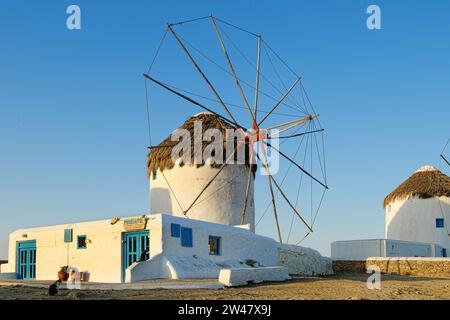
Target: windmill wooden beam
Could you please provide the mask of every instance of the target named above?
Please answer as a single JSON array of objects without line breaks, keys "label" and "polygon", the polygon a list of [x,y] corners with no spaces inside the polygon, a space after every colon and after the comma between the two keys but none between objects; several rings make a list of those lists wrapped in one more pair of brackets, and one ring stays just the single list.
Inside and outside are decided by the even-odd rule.
[{"label": "windmill wooden beam", "polygon": [[263,118],[257,125],[259,127],[269,116],[272,112],[276,110],[276,109],[283,101],[288,95],[300,80],[301,79],[299,76],[287,91],[280,99],[275,105]]},{"label": "windmill wooden beam", "polygon": [[217,25],[213,16],[211,16],[211,20],[217,36],[224,54],[231,72],[239,91],[244,103],[250,114],[252,118],[253,122],[256,122],[255,117],[252,111],[246,98],[243,90],[241,86],[238,78],[235,71],[230,58],[223,41],[219,31]]},{"label": "windmill wooden beam", "polygon": [[277,148],[273,146],[268,142],[263,142],[269,147],[270,147],[280,154],[280,155],[286,159],[294,165],[304,173],[312,179],[318,183],[325,188],[328,189],[328,186],[316,178],[297,163],[289,157],[284,153]]},{"label": "windmill wooden beam", "polygon": [[263,130],[267,131],[283,127],[287,125],[290,125],[287,127],[282,129],[275,133],[269,136],[274,137],[272,136],[278,135],[293,128],[303,124],[314,119],[315,118],[319,116],[319,114],[315,114],[317,115],[313,115],[297,120],[295,120],[284,123],[267,128]]},{"label": "windmill wooden beam", "polygon": [[241,224],[245,224],[246,214],[248,203],[248,199],[250,190],[252,175],[253,175],[252,168],[252,161],[249,161],[248,171],[247,176],[247,183],[246,187],[244,205],[242,215]]},{"label": "windmill wooden beam", "polygon": [[[286,139],[293,138],[309,134],[311,134],[319,132],[322,132],[326,129],[321,129],[310,131],[304,132],[296,134],[288,135],[289,136],[284,136],[274,137],[277,139]],[[272,138],[270,135],[269,138]]]},{"label": "windmill wooden beam", "polygon": [[[258,154],[257,153],[257,157],[260,162],[261,162],[263,167],[268,175],[270,181],[269,185],[272,189],[272,181],[284,199],[294,212],[304,224],[308,229],[311,233],[313,230],[306,221],[292,204],[281,188],[279,184],[276,181],[272,174],[271,174],[269,169],[266,163],[262,162]],[[274,199],[273,194],[272,192],[272,197],[274,201]]]},{"label": "windmill wooden beam", "polygon": [[448,161],[442,153],[440,156],[449,167],[450,165],[449,159]]},{"label": "windmill wooden beam", "polygon": [[259,89],[260,69],[260,63],[261,43],[261,36],[262,35],[258,34],[258,40],[257,61],[256,74],[255,89],[254,108],[254,113],[255,123],[256,125],[257,111],[259,94]]},{"label": "windmill wooden beam", "polygon": [[189,97],[175,90],[166,84],[144,73],[143,76],[149,80],[153,82],[167,90],[184,99],[195,105],[196,105],[209,112],[217,116],[223,120],[230,124],[234,127],[239,128],[245,131],[246,131],[245,127],[242,126],[238,124],[235,120],[233,121],[228,119],[209,108]]},{"label": "windmill wooden beam", "polygon": [[279,223],[277,208],[275,199],[275,195],[274,195],[272,182],[271,177],[272,176],[269,169],[267,165],[267,156],[264,152],[265,162],[261,161],[261,160],[258,154],[256,153],[257,158],[261,163],[264,169],[268,175],[268,180],[272,203],[274,215],[279,241],[281,244],[282,242],[282,238],[281,229]]},{"label": "windmill wooden beam", "polygon": [[236,121],[234,117],[233,116],[212,84],[198,65],[183,43],[175,32],[170,24],[167,24],[168,28],[189,59],[205,81],[208,85],[228,115],[235,124],[237,126],[238,126]]}]

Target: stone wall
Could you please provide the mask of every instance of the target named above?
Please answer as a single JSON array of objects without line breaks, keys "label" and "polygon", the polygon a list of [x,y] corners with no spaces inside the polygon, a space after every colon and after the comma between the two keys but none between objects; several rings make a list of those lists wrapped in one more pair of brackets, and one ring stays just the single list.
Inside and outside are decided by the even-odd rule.
[{"label": "stone wall", "polygon": [[279,244],[278,251],[278,266],[282,266],[287,267],[290,275],[301,275],[306,276],[313,275],[329,275],[333,274],[332,265],[332,261],[330,258],[324,257],[317,251],[312,249],[293,245],[283,244]]},{"label": "stone wall", "polygon": [[379,267],[382,273],[390,274],[405,275],[431,277],[450,277],[450,258],[406,258],[369,258],[365,260],[361,260],[357,261],[353,260],[333,260],[333,269],[335,273],[348,273],[352,272],[361,273],[365,273],[368,267],[375,265]]}]

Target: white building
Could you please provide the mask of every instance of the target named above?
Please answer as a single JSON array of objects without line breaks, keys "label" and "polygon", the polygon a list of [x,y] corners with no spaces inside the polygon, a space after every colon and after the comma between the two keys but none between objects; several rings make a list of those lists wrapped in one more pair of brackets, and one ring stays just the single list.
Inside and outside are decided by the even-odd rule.
[{"label": "white building", "polygon": [[450,178],[435,168],[430,166],[424,166],[419,169],[409,178],[390,194],[385,198],[384,205],[386,210],[385,229],[385,237],[388,239],[394,239],[427,243],[431,243],[441,247],[436,253],[437,256],[447,256],[450,246],[450,234],[449,230],[450,212]]},{"label": "white building", "polygon": [[[58,272],[62,266],[71,266],[83,273],[83,279],[88,281],[114,283],[160,278],[176,279],[181,278],[217,278],[222,268],[241,268],[286,266],[291,274],[332,274],[331,259],[323,258],[317,251],[296,246],[280,244],[273,239],[254,234],[253,178],[244,224],[241,224],[244,198],[247,182],[248,165],[229,165],[224,168],[216,185],[211,185],[208,193],[198,199],[199,205],[185,213],[186,209],[198,195],[201,189],[218,170],[217,166],[206,164],[195,166],[187,165],[181,166],[170,161],[170,150],[174,146],[166,147],[170,140],[165,139],[158,148],[153,149],[148,156],[148,173],[150,181],[151,205],[152,214],[132,217],[17,230],[9,236],[9,263],[1,265],[0,277],[45,280],[56,280]],[[226,127],[221,120],[209,114],[200,114],[188,120],[183,126],[194,136],[193,120],[202,119],[207,127]],[[211,191],[219,191],[212,195]]]},{"label": "white building", "polygon": [[359,260],[371,257],[447,257],[450,249],[450,234],[449,230],[450,212],[450,178],[432,166],[423,166],[387,196],[384,200],[384,206],[386,210],[385,221],[385,239],[380,239],[345,241],[338,241],[331,244],[331,254],[333,259],[350,259]]},{"label": "white building", "polygon": [[[47,227],[17,230],[9,236],[9,263],[2,266],[2,272],[17,273],[19,278],[45,280],[55,279],[61,266],[71,266],[88,275],[89,281],[118,283],[125,280],[126,270],[135,262],[139,262],[143,253],[147,256],[143,260],[149,259],[145,265],[145,270],[136,275],[133,270],[129,270],[131,279],[138,277],[155,278],[196,278],[200,277],[213,278],[218,276],[218,266],[214,263],[222,263],[229,266],[239,266],[249,258],[267,266],[277,266],[277,243],[272,239],[259,236],[244,228],[239,228],[199,221],[162,214],[153,215],[79,223]],[[192,264],[197,264],[199,268],[192,269]]]}]

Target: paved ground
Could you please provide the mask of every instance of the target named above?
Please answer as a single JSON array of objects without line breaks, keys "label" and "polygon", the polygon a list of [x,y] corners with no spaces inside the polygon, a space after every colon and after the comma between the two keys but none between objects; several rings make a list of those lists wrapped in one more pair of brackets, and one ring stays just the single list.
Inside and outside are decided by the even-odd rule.
[{"label": "paved ground", "polygon": [[[424,278],[400,276],[382,276],[381,290],[368,290],[366,284],[366,275],[349,274],[329,277],[311,278],[297,277],[288,282],[253,285],[237,288],[227,288],[222,290],[202,289],[187,289],[121,290],[61,290],[59,295],[55,297],[48,297],[46,289],[25,287],[18,285],[11,287],[0,286],[0,299],[181,299],[232,299],[236,300],[245,299],[386,299],[390,300],[397,299],[450,299],[450,278]],[[192,281],[179,281],[176,283],[192,283]]]},{"label": "paved ground", "polygon": [[[118,283],[114,284],[108,283],[82,283],[80,288],[84,291],[87,290],[101,290],[105,291],[112,290],[143,290],[166,289],[210,289],[215,290],[224,288],[224,286],[214,279],[191,279],[169,280],[159,279],[161,280],[153,280],[141,281],[133,283]],[[0,288],[10,287],[17,288],[23,287],[28,288],[48,289],[49,287],[54,281],[30,281],[12,280],[0,279]],[[63,284],[62,288],[65,289],[66,285]]]}]

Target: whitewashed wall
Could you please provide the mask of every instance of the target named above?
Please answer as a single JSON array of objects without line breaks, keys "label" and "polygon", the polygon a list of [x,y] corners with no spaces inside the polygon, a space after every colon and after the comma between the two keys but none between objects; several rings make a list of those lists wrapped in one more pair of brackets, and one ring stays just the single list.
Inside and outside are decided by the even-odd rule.
[{"label": "whitewashed wall", "polygon": [[[280,244],[273,239],[258,235],[249,230],[249,225],[237,227],[163,214],[148,215],[147,229],[150,235],[150,260],[135,264],[126,271],[127,281],[135,281],[153,278],[217,278],[221,268],[237,268],[247,267],[246,260],[251,259],[263,266],[277,266],[279,262],[279,252]],[[118,283],[122,281],[122,235],[125,231],[124,222],[127,218],[122,218],[112,226],[110,220],[106,220],[18,230],[10,235],[9,252],[9,264],[2,265],[2,272],[16,272],[16,247],[18,241],[36,240],[37,250],[36,280],[56,280],[60,266],[69,265],[75,267],[80,271],[89,273],[91,282],[101,282]],[[297,257],[303,269],[316,274],[322,273],[323,266],[317,263],[319,254],[314,251],[299,247],[290,249],[302,253]],[[171,223],[192,229],[193,247],[185,247],[181,246],[181,237],[171,237]],[[220,255],[209,255],[209,236],[220,237]],[[77,235],[86,235],[88,240],[87,249],[77,249]],[[64,244],[64,229],[73,229],[73,242]],[[315,257],[309,257],[311,251]]]},{"label": "whitewashed wall", "polygon": [[[215,262],[225,261],[234,259],[239,260],[253,259],[261,263],[266,266],[277,266],[277,242],[271,238],[257,235],[247,229],[238,227],[234,227],[185,218],[166,215],[162,215],[163,233],[163,250],[165,254],[175,256],[190,256],[195,255],[199,257],[205,257]],[[181,238],[171,237],[170,223],[177,223],[184,227],[192,228],[193,232],[193,248],[181,247]],[[209,255],[209,236],[221,237],[221,253],[219,256]]]},{"label": "whitewashed wall", "polygon": [[335,260],[365,260],[374,257],[432,257],[439,256],[440,252],[439,247],[434,244],[417,242],[386,239],[370,239],[366,240],[360,240],[338,241],[331,243],[331,258]]},{"label": "whitewashed wall", "polygon": [[[249,226],[236,227],[169,215],[161,214],[162,226],[162,240],[163,250],[162,254],[151,256],[150,260],[134,264],[126,272],[126,281],[130,282],[158,278],[169,278],[173,279],[186,278],[218,278],[221,268],[237,268],[249,267],[244,263],[249,259],[254,260],[265,266],[278,266],[278,243],[273,239],[255,234],[249,230]],[[178,224],[183,227],[192,229],[192,247],[182,247],[181,242],[181,237],[172,237],[171,232],[171,223]],[[220,237],[220,255],[210,255],[209,250],[209,236]]]},{"label": "whitewashed wall", "polygon": [[[313,275],[319,275],[332,274],[331,259],[323,257],[315,250],[292,245],[281,245],[273,239],[258,235],[242,227],[235,227],[167,215],[162,215],[163,237],[163,253],[153,257],[149,261],[137,263],[127,270],[126,281],[130,282],[158,278],[217,278],[222,268],[242,268],[249,267],[244,263],[249,259],[256,261],[262,266],[272,267],[277,266],[287,266],[292,274]],[[182,247],[180,238],[171,236],[171,223],[192,229],[193,247]],[[209,255],[208,236],[220,237],[221,245],[220,255]]]},{"label": "whitewashed wall", "polygon": [[385,243],[386,247],[385,251],[386,253],[385,257],[433,257],[437,254],[439,254],[439,251],[435,252],[435,244],[408,241],[394,240],[388,239]]},{"label": "whitewashed wall", "polygon": [[[117,283],[122,281],[122,233],[125,232],[123,225],[124,218],[112,226],[109,220],[95,221],[38,228],[24,229],[18,230],[12,233],[9,238],[9,263],[2,266],[2,272],[16,272],[16,247],[18,241],[36,240],[37,249],[36,262],[36,280],[56,280],[58,272],[61,266],[69,265],[75,267],[80,271],[87,271],[89,275],[89,281]],[[150,255],[156,255],[162,251],[161,216],[150,216],[146,227],[150,232]],[[77,249],[77,235],[86,235],[88,240],[87,249]],[[73,242],[64,244],[64,229],[73,228]]]},{"label": "whitewashed wall", "polygon": [[368,239],[366,240],[360,240],[338,241],[331,243],[331,258],[334,259],[361,260],[363,260],[369,257],[384,257],[386,253],[385,252],[385,244],[386,240],[382,239]]},{"label": "whitewashed wall", "polygon": [[[227,165],[198,200],[195,205],[188,213],[188,218],[230,225],[240,225],[245,198],[245,194],[247,183],[248,166],[243,165]],[[161,213],[172,214],[178,216],[184,216],[182,210],[186,210],[198,195],[207,183],[211,180],[218,170],[207,165],[198,168],[194,165],[186,165],[181,167],[177,166],[169,170],[164,170],[164,174],[167,179],[168,184],[161,171],[157,170],[156,179],[151,176],[150,183],[151,213]],[[250,224],[252,232],[254,229],[254,218],[253,175],[252,178],[247,207],[245,224]],[[168,183],[172,189],[171,192]]]},{"label": "whitewashed wall", "polygon": [[[435,198],[423,199],[413,198],[406,200],[397,200],[386,207],[385,237],[389,239],[412,241],[437,244],[450,251],[450,238],[449,234],[450,226],[450,198],[445,197]],[[445,228],[436,228],[436,218],[445,218]]]},{"label": "whitewashed wall", "polygon": [[[167,269],[167,260],[178,270],[171,270],[175,277],[204,277],[212,274],[207,262],[220,263],[230,266],[236,266],[237,262],[252,259],[268,266],[275,266],[277,262],[277,244],[273,239],[256,235],[244,227],[234,227],[162,214],[148,215],[147,229],[150,233],[150,257],[155,259],[150,263],[151,267],[145,271],[152,273],[154,277],[169,277],[170,273]],[[10,235],[9,252],[9,264],[2,265],[2,272],[16,272],[16,251],[17,241],[36,240],[37,248],[37,259],[36,280],[56,280],[58,271],[61,266],[68,265],[76,267],[81,271],[87,271],[90,275],[89,280],[93,282],[109,282],[114,283],[121,282],[122,254],[122,234],[125,230],[122,222],[127,218],[122,218],[115,225],[111,225],[110,220],[106,220],[18,230]],[[181,247],[181,238],[172,238],[170,224],[178,223],[182,226],[192,228],[193,232],[193,248]],[[209,235],[221,237],[221,255],[217,256],[209,255]],[[77,249],[76,242],[77,235],[86,235],[88,239],[87,249]],[[73,228],[73,242],[64,244],[64,229]],[[191,270],[196,263],[204,269]],[[212,272],[218,275],[219,269],[214,265],[217,270]]]}]

